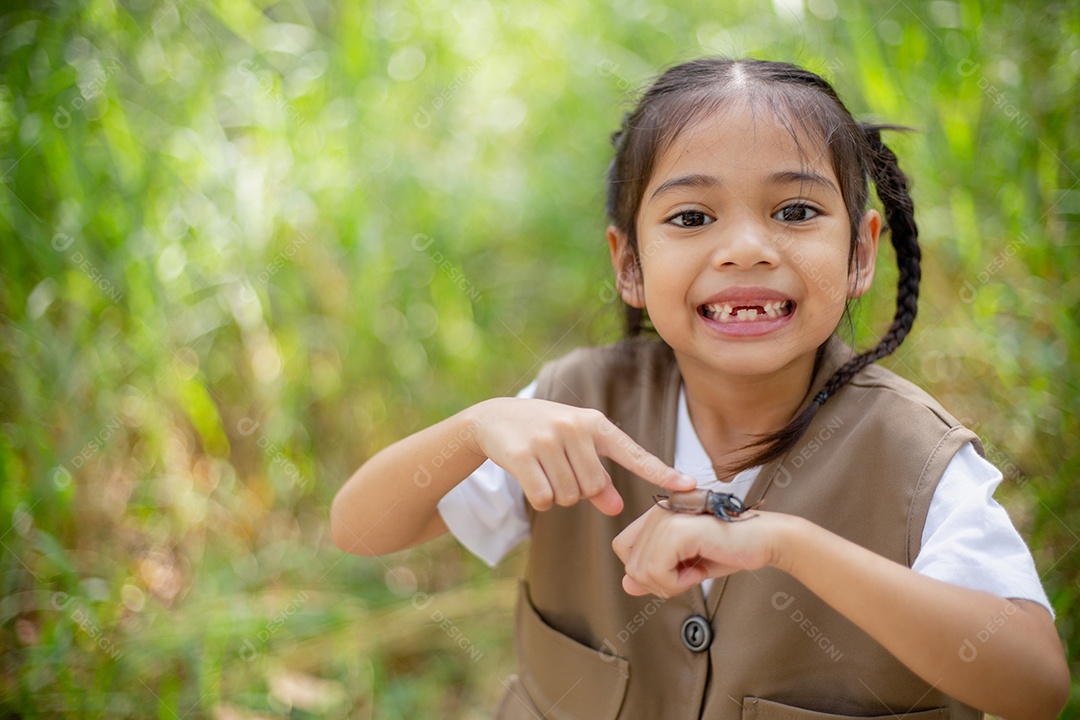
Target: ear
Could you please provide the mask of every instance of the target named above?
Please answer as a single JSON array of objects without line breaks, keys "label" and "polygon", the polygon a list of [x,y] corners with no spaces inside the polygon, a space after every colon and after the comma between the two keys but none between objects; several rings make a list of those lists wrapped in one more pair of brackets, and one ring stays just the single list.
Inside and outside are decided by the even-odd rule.
[{"label": "ear", "polygon": [[876,210],[871,209],[864,214],[860,226],[859,235],[855,250],[855,263],[849,274],[849,287],[848,298],[860,298],[870,287],[874,278],[876,261],[882,224],[882,218]]},{"label": "ear", "polygon": [[623,230],[615,226],[608,226],[606,234],[616,278],[616,285],[620,296],[624,302],[634,308],[641,309],[645,308],[643,282],[640,269],[634,251],[629,245],[626,234]]}]

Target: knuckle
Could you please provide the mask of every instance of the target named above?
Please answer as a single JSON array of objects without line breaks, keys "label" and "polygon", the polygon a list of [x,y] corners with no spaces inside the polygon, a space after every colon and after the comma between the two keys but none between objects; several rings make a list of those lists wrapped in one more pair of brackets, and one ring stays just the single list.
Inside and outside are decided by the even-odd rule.
[{"label": "knuckle", "polygon": [[580,494],[586,498],[591,498],[601,494],[605,489],[607,485],[607,479],[598,475],[594,475],[583,479],[581,483]]},{"label": "knuckle", "polygon": [[577,421],[572,415],[560,415],[552,419],[551,424],[552,429],[558,434],[573,432],[577,426]]},{"label": "knuckle", "polygon": [[547,431],[538,433],[533,439],[532,445],[535,451],[542,452],[551,451],[561,446],[562,443],[558,434],[554,432]]},{"label": "knuckle", "polygon": [[576,481],[572,474],[566,473],[562,473],[558,475],[550,478],[552,488],[554,495],[554,502],[559,505],[564,507],[574,505],[579,499],[579,493]]},{"label": "knuckle", "polygon": [[590,409],[586,416],[591,426],[605,436],[611,435],[618,430],[617,426],[603,413],[600,410]]},{"label": "knuckle", "polygon": [[583,499],[590,499],[599,495],[602,489],[598,487],[593,483],[589,481],[582,481],[579,491],[579,497]]},{"label": "knuckle", "polygon": [[510,449],[505,452],[507,463],[513,466],[521,466],[527,462],[536,455],[529,448],[521,447],[516,447]]},{"label": "knuckle", "polygon": [[554,502],[554,493],[549,489],[543,489],[539,490],[535,490],[527,494],[531,504],[538,510],[542,511],[550,509]]},{"label": "knuckle", "polygon": [[561,506],[568,507],[577,503],[581,499],[578,493],[561,493],[556,496],[556,503]]}]

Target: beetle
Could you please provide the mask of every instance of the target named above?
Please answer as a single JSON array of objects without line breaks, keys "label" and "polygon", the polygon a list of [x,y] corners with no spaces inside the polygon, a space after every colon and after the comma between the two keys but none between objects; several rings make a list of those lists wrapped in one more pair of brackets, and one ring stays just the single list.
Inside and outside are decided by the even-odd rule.
[{"label": "beetle", "polygon": [[733,522],[753,518],[741,518],[743,514],[761,505],[760,501],[747,507],[736,495],[703,489],[696,489],[691,491],[673,493],[667,496],[659,495],[653,496],[654,502],[662,508],[674,512],[697,514],[710,514],[726,522]]}]

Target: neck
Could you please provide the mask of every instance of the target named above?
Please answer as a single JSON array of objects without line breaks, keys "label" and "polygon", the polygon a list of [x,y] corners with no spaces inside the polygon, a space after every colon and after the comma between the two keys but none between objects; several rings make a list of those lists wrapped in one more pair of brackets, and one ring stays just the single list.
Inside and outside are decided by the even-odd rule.
[{"label": "neck", "polygon": [[688,410],[696,432],[714,465],[721,469],[750,457],[756,449],[748,451],[741,449],[761,436],[778,431],[790,422],[809,389],[814,370],[815,353],[766,376],[740,376],[718,375],[716,370],[676,353],[686,392]]}]

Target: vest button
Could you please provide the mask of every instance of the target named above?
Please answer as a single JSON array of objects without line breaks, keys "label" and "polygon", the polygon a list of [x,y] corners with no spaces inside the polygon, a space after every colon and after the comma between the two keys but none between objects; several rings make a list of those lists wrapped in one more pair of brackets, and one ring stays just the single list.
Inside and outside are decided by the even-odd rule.
[{"label": "vest button", "polygon": [[699,653],[707,650],[711,643],[712,637],[712,628],[706,619],[700,616],[695,615],[686,619],[681,628],[681,638],[685,647],[693,652]]}]

